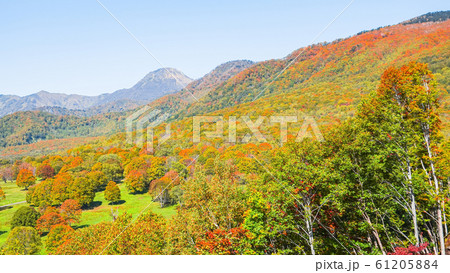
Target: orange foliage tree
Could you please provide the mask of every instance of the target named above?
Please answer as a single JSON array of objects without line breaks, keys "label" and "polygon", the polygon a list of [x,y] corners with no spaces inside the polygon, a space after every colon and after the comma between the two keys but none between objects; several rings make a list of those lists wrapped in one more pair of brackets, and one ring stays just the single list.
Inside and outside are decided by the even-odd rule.
[{"label": "orange foliage tree", "polygon": [[23,169],[19,171],[17,178],[16,183],[18,187],[22,187],[26,189],[35,184],[36,179],[34,175],[33,176],[33,172],[27,169]]},{"label": "orange foliage tree", "polygon": [[50,254],[54,254],[57,250],[57,248],[67,240],[70,234],[74,231],[70,226],[63,224],[59,224],[52,226],[52,227],[47,237],[45,245],[48,253]]},{"label": "orange foliage tree", "polygon": [[6,196],[4,192],[0,186],[0,200],[2,200],[6,198]]},{"label": "orange foliage tree", "polygon": [[77,200],[69,199],[65,201],[64,201],[60,208],[60,213],[62,217],[69,225],[79,222],[82,212],[80,203]]},{"label": "orange foliage tree", "polygon": [[207,232],[204,237],[198,240],[196,246],[198,250],[198,254],[228,255],[234,255],[243,254],[240,250],[240,245],[243,239],[247,237],[247,231],[239,227],[237,228],[233,228],[229,230],[223,229],[217,229],[211,232]]},{"label": "orange foliage tree", "polygon": [[36,229],[41,233],[41,234],[45,232],[49,232],[53,226],[61,224],[66,224],[66,222],[59,212],[54,208],[50,207],[44,212],[44,213],[37,221]]}]

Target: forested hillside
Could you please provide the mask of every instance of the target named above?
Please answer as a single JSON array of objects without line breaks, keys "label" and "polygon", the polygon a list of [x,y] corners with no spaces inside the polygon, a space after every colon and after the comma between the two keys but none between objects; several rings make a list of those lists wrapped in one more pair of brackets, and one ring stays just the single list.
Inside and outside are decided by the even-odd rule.
[{"label": "forested hillside", "polygon": [[[16,211],[9,222],[13,231],[8,228],[0,237],[5,242],[0,253],[9,254],[39,253],[43,247],[50,254],[358,254],[442,254],[448,251],[449,184],[450,144],[441,135],[439,87],[427,64],[410,62],[405,65],[388,67],[380,74],[377,86],[359,104],[353,116],[322,131],[324,140],[306,137],[298,140],[289,135],[289,141],[282,146],[266,142],[230,143],[219,137],[202,137],[200,143],[192,143],[192,132],[185,120],[174,122],[171,142],[157,147],[154,154],[145,147],[126,143],[124,134],[118,134],[109,139],[71,149],[62,154],[30,157],[14,162],[2,161],[0,171],[4,181],[16,181],[16,185],[26,191],[27,206]],[[131,209],[115,212],[113,208],[123,208],[129,201],[148,196],[162,208],[175,206],[176,214],[168,219],[147,209],[152,203],[133,215],[127,213]],[[34,248],[30,250],[17,246],[17,237],[30,232]],[[95,206],[101,206],[103,214],[95,214],[102,221],[84,222],[83,217],[97,211]],[[97,201],[101,195],[110,205]],[[20,226],[19,220],[27,222],[27,227]],[[270,131],[274,136],[280,132]]]},{"label": "forested hillside", "polygon": [[404,24],[414,24],[428,22],[438,22],[445,21],[449,19],[450,19],[450,12],[448,11],[439,11],[435,12],[431,12],[414,18],[401,23]]},{"label": "forested hillside", "polygon": [[125,113],[112,113],[91,117],[64,116],[54,115],[46,112],[34,111],[27,112],[19,112],[7,116],[0,119],[0,148],[4,148],[10,146],[29,144],[44,140],[59,139],[77,137],[88,137],[106,135],[121,131],[125,125],[121,123]]},{"label": "forested hillside", "polygon": [[[415,24],[401,24],[382,28],[325,44],[318,44],[299,49],[283,59],[267,61],[255,64],[248,61],[236,61],[221,65],[204,77],[191,83],[188,87],[177,93],[165,96],[152,102],[150,106],[161,110],[168,114],[171,120],[178,120],[195,115],[201,115],[225,109],[222,113],[228,115],[232,113],[250,113],[254,114],[291,112],[296,111],[304,115],[314,116],[320,124],[330,124],[353,115],[363,95],[376,88],[378,76],[390,65],[401,65],[413,60],[427,63],[435,76],[441,91],[442,101],[441,114],[445,136],[449,134],[449,124],[450,56],[450,47],[449,38],[450,21],[441,22],[431,22]],[[128,113],[116,114],[108,113],[84,119],[68,116],[58,117],[40,113],[25,112],[0,119],[2,134],[0,138],[0,147],[25,144],[29,144],[41,139],[106,135],[123,129],[125,124],[119,124]],[[44,117],[55,121],[51,128],[46,126]],[[293,64],[285,71],[281,70],[290,62]],[[51,110],[57,114],[59,109]],[[73,113],[79,115],[83,113]]]},{"label": "forested hillside", "polygon": [[[382,28],[327,44],[319,44],[300,49],[283,59],[259,63],[244,71],[209,93],[198,103],[194,103],[184,110],[188,116],[197,115],[231,107],[222,113],[230,113],[234,112],[260,114],[266,112],[274,112],[278,113],[292,109],[297,109],[325,123],[333,122],[337,119],[342,120],[354,114],[357,105],[363,96],[377,87],[379,74],[390,65],[401,65],[413,60],[428,63],[440,86],[442,101],[442,118],[446,129],[449,121],[450,59],[450,20],[446,22],[399,25]],[[293,60],[293,64],[288,69],[279,75],[283,68]]]}]

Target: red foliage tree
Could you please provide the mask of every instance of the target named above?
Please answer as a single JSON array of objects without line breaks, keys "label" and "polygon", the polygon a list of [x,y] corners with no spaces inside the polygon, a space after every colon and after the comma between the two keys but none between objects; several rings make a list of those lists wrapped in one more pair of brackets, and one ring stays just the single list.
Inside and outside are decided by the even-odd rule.
[{"label": "red foliage tree", "polygon": [[211,232],[207,232],[204,237],[197,242],[197,247],[199,254],[231,255],[242,254],[239,250],[239,243],[242,239],[246,237],[247,231],[239,227],[237,228],[233,228],[229,230],[221,229],[217,229]]},{"label": "red foliage tree", "polygon": [[5,166],[0,169],[0,178],[6,183],[8,181],[13,180],[14,175],[13,172],[12,168]]},{"label": "red foliage tree", "polygon": [[45,212],[37,221],[36,229],[41,233],[41,234],[45,232],[49,232],[53,226],[62,224],[66,224],[66,222],[64,219],[56,209],[52,207],[49,207]]},{"label": "red foliage tree", "polygon": [[[392,253],[388,253],[388,255],[425,255],[424,252],[428,246],[428,243],[425,243],[418,246],[411,245],[406,248],[407,247],[396,247],[394,252]],[[427,254],[430,255],[432,254]]]},{"label": "red foliage tree", "polygon": [[55,174],[55,170],[49,165],[45,164],[41,164],[37,169],[36,171],[36,175],[44,179],[52,178]]},{"label": "red foliage tree", "polygon": [[64,201],[60,208],[60,214],[65,221],[70,225],[71,224],[79,222],[82,213],[81,206],[77,200],[69,199],[65,201]]}]

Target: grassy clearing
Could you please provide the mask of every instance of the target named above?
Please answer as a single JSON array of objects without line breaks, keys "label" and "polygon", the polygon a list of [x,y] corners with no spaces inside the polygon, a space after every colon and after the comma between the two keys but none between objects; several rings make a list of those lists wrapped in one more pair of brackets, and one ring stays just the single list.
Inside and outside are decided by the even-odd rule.
[{"label": "grassy clearing", "polygon": [[2,183],[4,182],[0,183],[0,186],[5,193],[6,197],[6,199],[0,200],[0,206],[18,202],[25,201],[26,192],[24,189],[17,187],[17,186],[14,182]]},{"label": "grassy clearing", "polygon": [[0,210],[0,247],[5,242],[11,229],[10,228],[10,222],[12,217],[16,210],[22,206],[23,205],[16,205],[18,206],[10,207],[5,208],[7,209]]},{"label": "grassy clearing", "polygon": [[[97,192],[92,207],[83,211],[80,223],[79,223],[73,227],[76,228],[85,227],[105,221],[111,221],[111,210],[118,210],[120,215],[125,212],[132,214],[133,218],[137,217],[142,210],[148,206],[147,211],[152,211],[161,215],[166,218],[170,218],[176,214],[176,206],[172,206],[163,208],[159,208],[159,203],[153,202],[152,197],[147,194],[139,194],[137,195],[129,194],[123,183],[119,185],[121,192],[122,201],[117,204],[109,204],[104,198],[103,192]],[[16,210],[22,206],[26,206],[28,204],[22,204],[0,210],[0,246],[5,242],[10,231],[10,222],[12,217]],[[0,206],[25,200],[26,191],[24,191],[19,188],[13,182],[1,185],[7,196],[7,199],[0,202]],[[45,249],[40,253],[45,255]],[[43,241],[46,239],[43,236]]]},{"label": "grassy clearing", "polygon": [[90,225],[105,221],[111,221],[111,210],[116,210],[117,208],[120,214],[126,212],[136,217],[145,207],[149,206],[147,210],[151,210],[167,218],[171,218],[176,212],[175,206],[160,208],[159,203],[153,202],[152,197],[147,194],[136,194],[138,195],[129,194],[126,189],[124,184],[118,184],[121,191],[122,202],[118,204],[109,204],[104,198],[103,192],[99,192],[97,193],[93,203],[93,208],[85,210],[83,212],[81,221],[78,226]]}]

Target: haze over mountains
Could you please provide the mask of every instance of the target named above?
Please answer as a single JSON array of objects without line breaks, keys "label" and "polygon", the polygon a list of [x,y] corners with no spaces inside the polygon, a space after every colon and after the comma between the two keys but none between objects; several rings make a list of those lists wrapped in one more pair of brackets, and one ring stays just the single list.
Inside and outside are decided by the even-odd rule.
[{"label": "haze over mountains", "polygon": [[41,91],[37,93],[22,97],[11,95],[0,95],[0,116],[4,116],[19,111],[38,110],[42,110],[54,113],[67,114],[88,115],[109,112],[129,110],[163,96],[169,94],[179,91],[193,80],[181,72],[172,68],[162,68],[149,73],[131,88],[118,90],[112,93],[95,96],[70,95]]}]

